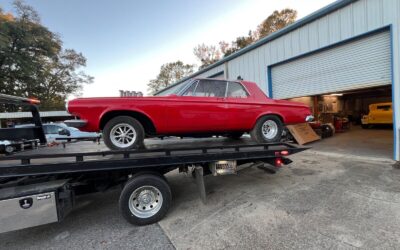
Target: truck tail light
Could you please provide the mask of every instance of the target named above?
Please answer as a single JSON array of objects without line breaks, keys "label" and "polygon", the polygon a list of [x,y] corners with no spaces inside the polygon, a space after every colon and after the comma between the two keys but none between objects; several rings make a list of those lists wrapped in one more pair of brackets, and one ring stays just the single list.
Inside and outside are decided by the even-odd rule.
[{"label": "truck tail light", "polygon": [[40,100],[39,100],[35,98],[29,98],[28,100],[30,104],[40,104]]},{"label": "truck tail light", "polygon": [[282,167],[283,163],[282,159],[280,158],[276,158],[275,161],[275,167]]}]

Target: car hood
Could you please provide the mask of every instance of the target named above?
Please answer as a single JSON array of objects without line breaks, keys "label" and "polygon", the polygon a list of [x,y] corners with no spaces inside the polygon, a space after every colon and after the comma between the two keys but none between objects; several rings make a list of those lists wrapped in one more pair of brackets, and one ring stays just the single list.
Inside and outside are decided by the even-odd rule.
[{"label": "car hood", "polygon": [[71,132],[71,137],[99,137],[100,135],[99,133],[91,132],[76,131],[72,131],[74,132]]}]

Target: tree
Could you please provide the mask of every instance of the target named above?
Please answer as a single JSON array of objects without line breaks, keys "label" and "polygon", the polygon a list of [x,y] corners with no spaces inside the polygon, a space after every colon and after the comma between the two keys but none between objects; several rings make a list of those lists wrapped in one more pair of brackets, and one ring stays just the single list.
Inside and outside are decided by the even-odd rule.
[{"label": "tree", "polygon": [[297,15],[297,11],[292,9],[287,8],[280,11],[276,10],[269,16],[257,27],[256,31],[252,31],[250,30],[247,36],[241,36],[236,38],[230,45],[226,42],[220,42],[220,48],[224,56],[225,57],[259,40],[264,37],[285,27],[291,24],[296,21]]},{"label": "tree", "polygon": [[194,72],[194,69],[195,65],[187,64],[185,64],[181,61],[177,61],[175,62],[167,63],[162,65],[156,79],[151,80],[148,84],[148,92],[153,93],[165,88],[170,85],[176,82],[177,82],[183,78],[188,76]]},{"label": "tree", "polygon": [[212,64],[219,60],[221,57],[221,53],[217,47],[212,45],[208,46],[203,43],[195,47],[193,51],[195,56],[196,56],[201,63],[200,69],[207,67],[207,66]]},{"label": "tree", "polygon": [[64,105],[66,97],[71,94],[79,94],[83,84],[92,82],[94,78],[79,70],[86,65],[86,58],[80,53],[78,53],[71,49],[62,49],[62,42],[59,37],[41,24],[38,13],[31,7],[25,4],[21,1],[14,1],[14,7],[17,15],[7,14],[0,10],[0,93],[28,97],[35,97],[41,100],[41,110],[55,110],[64,109]]},{"label": "tree", "polygon": [[291,24],[294,23],[297,17],[297,10],[287,8],[280,11],[275,10],[272,14],[259,25],[255,33],[256,37],[257,40],[269,35],[270,34],[277,31],[282,29]]}]

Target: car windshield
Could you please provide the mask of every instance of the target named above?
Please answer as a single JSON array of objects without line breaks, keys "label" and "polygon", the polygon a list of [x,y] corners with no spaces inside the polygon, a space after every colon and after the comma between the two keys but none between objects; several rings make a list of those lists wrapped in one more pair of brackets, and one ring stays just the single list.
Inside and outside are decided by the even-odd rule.
[{"label": "car windshield", "polygon": [[192,79],[188,79],[190,80],[185,81],[174,86],[165,88],[165,89],[160,91],[153,96],[162,96],[177,95],[189,84],[194,80]]}]

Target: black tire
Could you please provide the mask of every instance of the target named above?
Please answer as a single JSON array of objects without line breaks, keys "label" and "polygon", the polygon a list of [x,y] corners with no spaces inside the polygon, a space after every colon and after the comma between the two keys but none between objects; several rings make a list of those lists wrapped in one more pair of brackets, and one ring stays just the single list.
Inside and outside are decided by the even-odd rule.
[{"label": "black tire", "polygon": [[[254,127],[250,133],[252,139],[259,143],[266,143],[279,142],[281,138],[283,130],[283,124],[282,122],[277,116],[273,115],[267,115],[260,118],[259,118]],[[267,138],[263,135],[262,128],[263,124],[268,121],[271,121],[277,125],[277,131],[276,135],[271,138]]]},{"label": "black tire", "polygon": [[[130,223],[136,225],[146,225],[150,224],[155,223],[162,219],[167,213],[171,204],[172,198],[171,191],[169,186],[166,180],[161,176],[154,174],[145,174],[134,177],[127,182],[121,193],[119,201],[119,205],[120,211],[123,217]],[[153,215],[149,217],[145,218],[141,218],[136,215],[131,211],[130,202],[132,207],[135,201],[130,201],[131,195],[139,188],[145,186],[149,187],[154,187],[159,190],[159,193],[162,198],[162,202],[158,211]]]},{"label": "black tire", "polygon": [[231,139],[237,140],[241,138],[242,137],[244,133],[242,132],[233,132],[235,133],[231,133],[227,134],[227,137]]},{"label": "black tire", "polygon": [[[107,122],[103,130],[103,137],[105,145],[112,150],[128,150],[140,148],[142,147],[145,135],[144,129],[140,122],[137,121],[137,120],[132,117],[128,116],[119,116],[114,118]],[[115,127],[121,124],[128,124],[133,127],[136,133],[136,137],[134,143],[131,145],[126,147],[122,147],[116,144],[114,144],[111,138],[111,133],[114,127]]]}]

